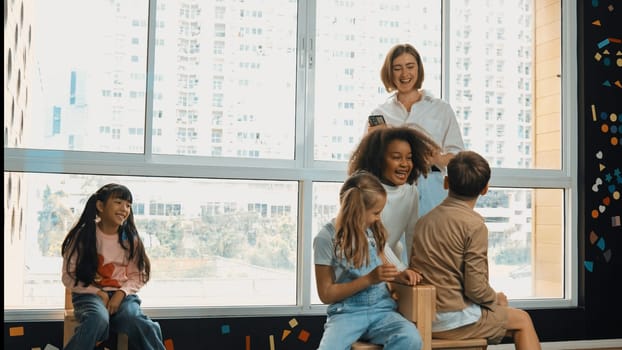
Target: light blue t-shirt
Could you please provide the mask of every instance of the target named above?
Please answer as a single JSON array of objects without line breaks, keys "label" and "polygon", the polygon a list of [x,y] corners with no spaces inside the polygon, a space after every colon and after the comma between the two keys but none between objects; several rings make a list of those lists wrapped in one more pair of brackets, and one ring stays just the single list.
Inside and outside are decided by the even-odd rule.
[{"label": "light blue t-shirt", "polygon": [[[326,265],[332,267],[335,275],[335,283],[342,283],[351,280],[351,276],[349,270],[348,271],[349,265],[344,259],[338,261],[335,255],[334,238],[336,231],[334,218],[329,223],[325,224],[315,238],[313,242],[314,256],[314,264],[319,265]],[[366,229],[366,235],[371,249],[375,249],[376,243],[373,234],[370,229]]]},{"label": "light blue t-shirt", "polygon": [[461,311],[441,312],[437,312],[436,317],[432,324],[432,331],[437,332],[446,331],[475,323],[481,318],[481,307],[476,304],[472,304]]}]

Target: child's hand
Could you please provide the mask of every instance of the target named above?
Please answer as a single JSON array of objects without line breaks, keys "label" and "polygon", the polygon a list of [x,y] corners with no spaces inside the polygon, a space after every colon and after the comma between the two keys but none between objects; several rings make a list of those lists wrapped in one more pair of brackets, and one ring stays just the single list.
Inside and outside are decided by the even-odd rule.
[{"label": "child's hand", "polygon": [[118,310],[119,307],[125,296],[125,294],[122,290],[117,290],[110,299],[107,305],[107,309],[110,315],[114,315]]},{"label": "child's hand", "polygon": [[100,291],[97,291],[96,295],[100,297],[105,305],[107,305],[109,301],[109,297],[108,293],[102,290],[98,290]]},{"label": "child's hand", "polygon": [[502,292],[498,292],[497,295],[497,304],[503,306],[508,306],[508,300],[506,295]]},{"label": "child's hand", "polygon": [[401,272],[400,272],[396,278],[396,282],[407,285],[411,285],[412,286],[416,285],[421,282],[422,278],[421,274],[411,269],[407,269]]},{"label": "child's hand", "polygon": [[387,282],[394,281],[399,272],[396,266],[392,264],[384,264],[380,265],[368,274],[371,280],[371,284],[376,284],[382,282]]}]

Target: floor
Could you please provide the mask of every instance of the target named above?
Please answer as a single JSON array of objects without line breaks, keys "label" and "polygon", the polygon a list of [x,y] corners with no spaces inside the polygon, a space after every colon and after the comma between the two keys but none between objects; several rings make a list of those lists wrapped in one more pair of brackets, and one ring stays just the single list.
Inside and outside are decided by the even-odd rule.
[{"label": "floor", "polygon": [[[542,350],[618,350],[622,350],[622,339],[605,339],[603,340],[577,341],[565,342],[546,342],[542,343]],[[492,345],[488,346],[488,350],[514,350],[514,344],[503,344],[501,345]]]}]

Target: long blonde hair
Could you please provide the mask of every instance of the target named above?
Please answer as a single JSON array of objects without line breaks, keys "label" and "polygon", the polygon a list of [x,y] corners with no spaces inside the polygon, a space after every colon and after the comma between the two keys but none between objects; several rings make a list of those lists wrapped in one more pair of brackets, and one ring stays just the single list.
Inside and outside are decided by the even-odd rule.
[{"label": "long blonde hair", "polygon": [[[386,191],[376,176],[366,171],[357,171],[350,176],[341,187],[339,195],[340,199],[340,208],[336,218],[335,255],[339,258],[343,258],[357,268],[369,263],[370,255],[366,233],[367,228],[365,217],[366,210],[377,204],[379,200],[386,198]],[[376,242],[378,253],[382,252],[386,241],[387,231],[381,221],[377,221],[369,227]]]}]

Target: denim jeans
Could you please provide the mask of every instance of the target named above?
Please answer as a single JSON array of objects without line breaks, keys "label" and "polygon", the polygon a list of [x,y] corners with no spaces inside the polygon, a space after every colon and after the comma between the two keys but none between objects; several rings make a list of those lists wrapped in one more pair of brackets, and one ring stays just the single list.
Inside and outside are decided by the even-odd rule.
[{"label": "denim jeans", "polygon": [[430,172],[426,178],[420,176],[417,180],[417,187],[419,194],[419,217],[424,215],[440,203],[447,197],[448,193],[443,187],[444,179],[444,174],[440,172]]},{"label": "denim jeans", "polygon": [[[383,345],[383,350],[419,350],[423,344],[418,331],[414,324],[398,313],[396,301],[390,295],[386,283],[382,282],[374,285],[343,300],[329,305],[327,309],[327,320],[324,327],[324,331],[318,350],[349,350],[354,342],[360,339],[371,343]],[[375,242],[370,242],[370,263],[366,266],[356,269],[350,266],[347,280],[337,282],[342,283],[350,281],[367,274],[382,262],[376,252]]]},{"label": "denim jeans", "polygon": [[127,334],[129,343],[129,349],[152,350],[165,350],[160,326],[143,313],[140,307],[141,301],[137,294],[129,295],[124,298],[117,312],[113,316],[109,314],[101,298],[94,294],[82,294],[72,293],[72,298],[75,316],[80,323],[75,333],[66,346],[64,350],[82,350],[93,349],[97,342],[106,340],[109,336],[109,330]]}]

